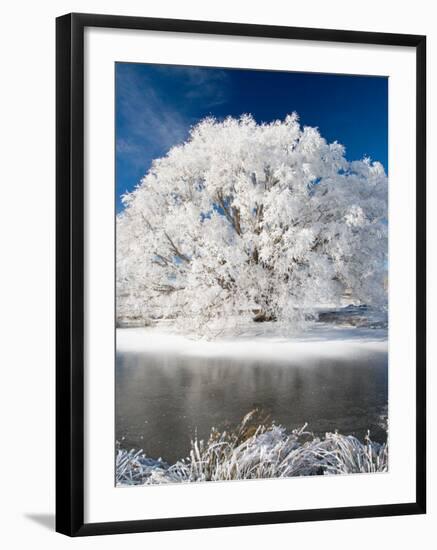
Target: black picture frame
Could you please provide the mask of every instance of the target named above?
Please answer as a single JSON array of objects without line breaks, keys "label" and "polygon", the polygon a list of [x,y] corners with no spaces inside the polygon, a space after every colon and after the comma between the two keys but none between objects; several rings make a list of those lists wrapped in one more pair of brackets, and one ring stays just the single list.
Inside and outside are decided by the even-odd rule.
[{"label": "black picture frame", "polygon": [[[247,525],[420,514],[426,512],[426,379],[425,375],[426,353],[426,207],[426,36],[244,24],[73,13],[56,19],[56,195],[56,273],[57,277],[56,302],[56,531],[71,536],[78,536]],[[84,523],[84,39],[85,27],[98,27],[222,35],[384,45],[415,48],[417,61],[416,86],[416,187],[417,209],[416,274],[416,342],[416,498],[414,502],[381,505],[191,517],[183,517],[100,523]]]}]

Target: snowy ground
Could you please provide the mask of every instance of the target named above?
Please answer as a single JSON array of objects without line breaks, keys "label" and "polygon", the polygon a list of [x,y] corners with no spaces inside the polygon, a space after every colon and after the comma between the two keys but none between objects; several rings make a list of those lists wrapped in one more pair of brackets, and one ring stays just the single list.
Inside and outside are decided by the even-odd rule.
[{"label": "snowy ground", "polygon": [[316,323],[313,327],[301,334],[290,337],[276,336],[274,324],[254,324],[237,337],[223,337],[212,341],[202,340],[195,340],[172,331],[171,327],[162,326],[122,329],[117,329],[117,350],[121,352],[164,352],[186,356],[248,358],[252,357],[269,359],[273,356],[278,359],[329,357],[344,357],[349,354],[354,355],[370,352],[387,352],[387,329],[381,328],[348,327],[322,323]]}]

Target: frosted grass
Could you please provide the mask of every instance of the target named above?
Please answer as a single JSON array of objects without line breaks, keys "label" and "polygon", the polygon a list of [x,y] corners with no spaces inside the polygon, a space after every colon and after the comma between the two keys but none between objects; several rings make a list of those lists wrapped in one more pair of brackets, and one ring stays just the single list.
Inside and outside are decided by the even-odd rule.
[{"label": "frosted grass", "polygon": [[351,435],[346,436],[336,433],[326,433],[322,439],[306,430],[306,425],[288,434],[284,427],[273,424],[255,423],[259,411],[255,410],[248,413],[236,430],[220,432],[213,427],[207,442],[193,438],[189,456],[172,465],[146,457],[143,451],[118,449],[116,459],[116,486],[147,485],[169,483],[279,478],[303,476],[388,472],[388,445],[373,442],[368,433],[363,443]]}]

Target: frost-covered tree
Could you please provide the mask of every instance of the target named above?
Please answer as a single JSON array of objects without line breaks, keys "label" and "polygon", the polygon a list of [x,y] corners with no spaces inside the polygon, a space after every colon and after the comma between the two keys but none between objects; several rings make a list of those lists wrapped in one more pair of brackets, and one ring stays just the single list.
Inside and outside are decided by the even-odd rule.
[{"label": "frost-covered tree", "polygon": [[258,125],[250,115],[218,121],[208,117],[192,128],[188,141],[171,149],[165,157],[154,161],[151,169],[134,191],[123,196],[125,209],[117,216],[117,306],[119,316],[179,318],[187,329],[197,330],[213,322],[229,323],[231,319],[275,320],[282,326],[294,328],[311,316],[316,306],[339,303],[346,290],[358,302],[384,307],[387,299],[384,285],[387,257],[387,177],[381,164],[367,159],[351,162],[346,161],[344,147],[336,142],[328,144],[315,127],[301,128],[296,113],[280,121]]}]

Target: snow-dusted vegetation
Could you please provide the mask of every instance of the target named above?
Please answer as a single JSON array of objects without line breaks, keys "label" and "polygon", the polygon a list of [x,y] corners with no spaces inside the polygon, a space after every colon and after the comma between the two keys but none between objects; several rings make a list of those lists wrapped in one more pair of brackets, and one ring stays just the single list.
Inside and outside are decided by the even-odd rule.
[{"label": "snow-dusted vegetation", "polygon": [[200,441],[196,438],[192,442],[189,457],[170,465],[162,461],[149,458],[141,451],[119,449],[116,458],[116,484],[120,486],[145,485],[167,483],[278,478],[298,476],[384,472],[388,471],[388,445],[372,442],[368,435],[363,443],[353,436],[346,436],[335,433],[328,433],[322,438],[315,437],[311,432],[306,431],[306,426],[288,433],[280,426],[252,423],[257,411],[251,411],[236,430],[228,432],[220,432],[213,428],[207,442]]},{"label": "snow-dusted vegetation", "polygon": [[347,295],[349,302],[385,309],[387,301],[386,277],[387,261],[387,177],[381,164],[367,159],[351,162],[346,161],[344,147],[336,142],[328,144],[315,127],[300,127],[297,114],[269,124],[257,124],[250,115],[221,122],[209,117],[193,127],[188,141],[171,149],[165,157],[157,160],[136,189],[124,196],[124,210],[117,216],[117,315],[120,325],[125,319],[142,324],[166,319],[197,335],[205,335],[208,328],[235,325],[235,333],[247,321],[274,321],[278,329],[293,332],[315,317],[316,308],[324,305],[339,306]]}]

